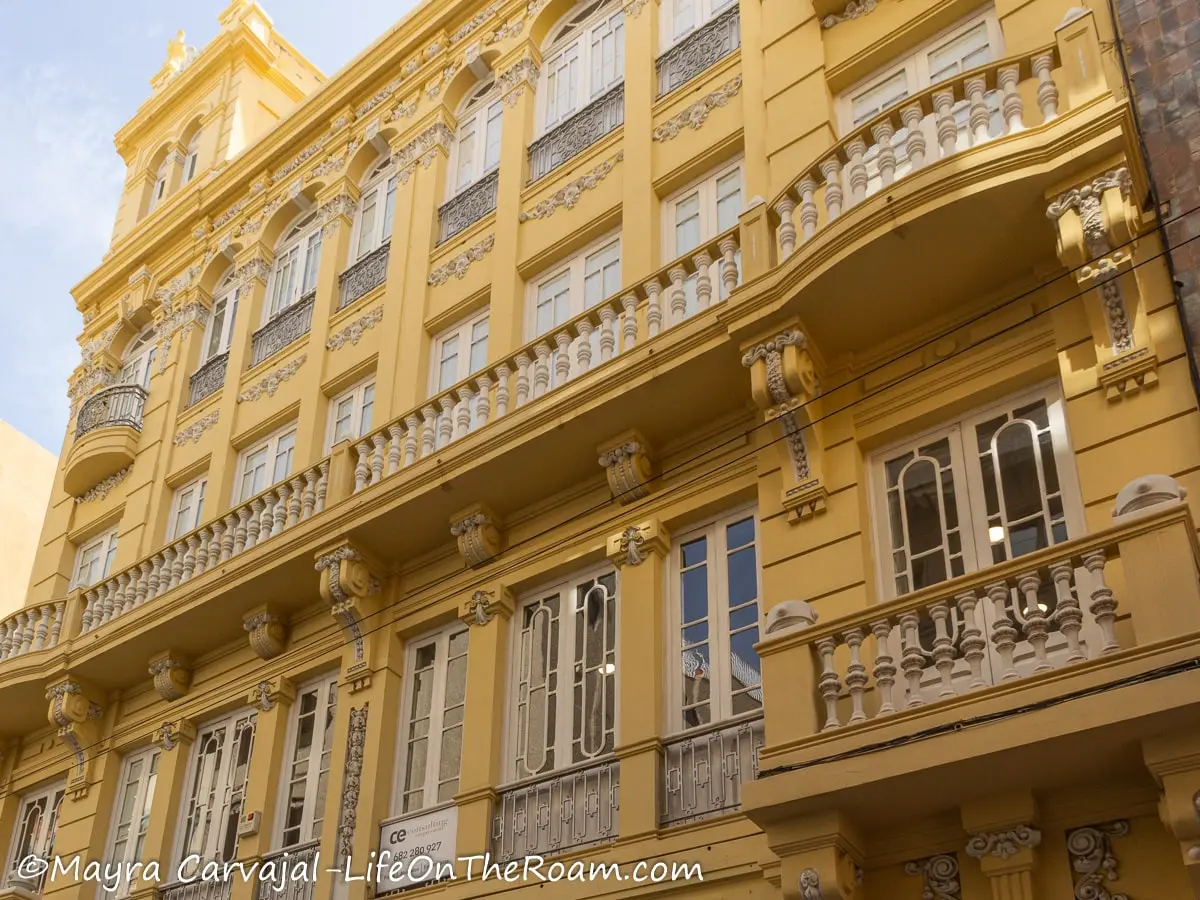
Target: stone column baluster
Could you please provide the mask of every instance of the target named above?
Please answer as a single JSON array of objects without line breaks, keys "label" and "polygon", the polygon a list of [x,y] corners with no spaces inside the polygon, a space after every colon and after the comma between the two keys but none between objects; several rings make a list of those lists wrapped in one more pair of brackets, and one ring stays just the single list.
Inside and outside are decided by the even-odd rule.
[{"label": "stone column baluster", "polygon": [[291,495],[289,499],[287,526],[289,528],[297,524],[300,520],[302,505],[302,499],[304,483],[302,478],[298,475],[289,480]]},{"label": "stone column baluster", "polygon": [[221,556],[220,558],[221,562],[227,562],[234,554],[237,541],[237,524],[238,520],[236,514],[231,511],[224,519],[225,529],[222,538]]},{"label": "stone column baluster", "polygon": [[1056,599],[1056,608],[1054,618],[1067,641],[1068,649],[1066,660],[1067,664],[1085,660],[1086,656],[1081,647],[1079,637],[1082,624],[1083,614],[1078,601],[1071,589],[1071,581],[1075,572],[1069,560],[1054,564],[1050,568],[1050,575],[1055,585]]},{"label": "stone column baluster", "polygon": [[427,405],[422,409],[423,425],[421,439],[421,457],[425,458],[435,451],[437,440],[437,412],[435,406]]},{"label": "stone column baluster", "polygon": [[1023,115],[1023,102],[1017,87],[1019,76],[1019,67],[1014,65],[999,69],[997,75],[998,84],[1002,93],[1001,109],[1005,122],[1005,131],[1007,135],[1024,130]]},{"label": "stone column baluster", "polygon": [[959,645],[961,651],[969,666],[971,677],[969,688],[973,690],[987,685],[982,673],[982,664],[985,654],[987,643],[978,624],[977,616],[978,596],[972,591],[960,594],[955,598],[962,621],[962,635]]},{"label": "stone column baluster", "polygon": [[[211,526],[212,537],[208,548],[208,567],[212,568],[218,566],[222,559],[222,537],[225,530],[224,522],[218,519],[213,522]],[[147,599],[151,598],[153,594],[152,587],[148,587]],[[154,585],[154,575],[152,569],[150,585]]]},{"label": "stone column baluster", "polygon": [[1007,611],[1007,605],[1010,598],[1010,589],[1006,583],[998,582],[986,586],[985,590],[993,605],[994,613],[991,640],[1000,658],[1001,673],[1000,680],[1011,680],[1019,677],[1014,665],[1013,657],[1018,632]]},{"label": "stone column baluster", "polygon": [[[84,606],[81,616],[81,635],[91,630],[98,600],[98,593],[94,590],[89,590],[84,595]],[[15,624],[11,618],[5,624],[5,631],[0,636],[0,660],[8,658],[13,633],[15,629]]]},{"label": "stone column baluster", "polygon": [[1051,76],[1053,57],[1049,54],[1045,54],[1032,59],[1032,70],[1038,81],[1036,96],[1038,104],[1043,116],[1043,121],[1047,122],[1057,117],[1058,113],[1059,91]]},{"label": "stone column baluster", "polygon": [[533,363],[527,352],[523,351],[516,356],[515,361],[517,368],[515,392],[515,402],[518,409],[530,400],[531,384],[530,368]]},{"label": "stone column baluster", "polygon": [[469,386],[465,385],[456,391],[458,401],[454,409],[454,426],[453,439],[457,440],[466,436],[471,431],[471,403],[475,394]]},{"label": "stone column baluster", "polygon": [[327,459],[318,464],[316,476],[314,513],[319,513],[324,511],[326,504],[328,488],[329,460]]},{"label": "stone column baluster", "polygon": [[152,568],[150,561],[147,560],[140,563],[138,568],[139,574],[134,593],[134,606],[140,606],[146,602],[149,585],[149,578]]},{"label": "stone column baluster", "polygon": [[707,252],[702,251],[693,256],[693,261],[696,266],[696,287],[697,307],[701,310],[706,309],[710,304],[712,295],[711,268],[713,260]]},{"label": "stone column baluster", "polygon": [[383,432],[378,432],[371,437],[373,449],[370,460],[370,485],[374,485],[382,480],[384,470],[387,439]]},{"label": "stone column baluster", "polygon": [[867,719],[864,707],[864,694],[868,679],[865,666],[861,658],[861,648],[863,640],[863,631],[854,627],[843,634],[843,639],[848,647],[850,656],[845,683],[851,698],[852,711],[847,724],[854,724]]},{"label": "stone column baluster", "polygon": [[358,493],[366,488],[370,474],[369,458],[370,447],[366,441],[361,441],[354,447],[357,454],[357,460],[354,471],[354,484],[353,493]]},{"label": "stone column baluster", "polygon": [[441,408],[438,419],[438,441],[437,445],[439,449],[447,446],[453,439],[455,399],[447,394],[437,399]]},{"label": "stone column baluster", "polygon": [[305,521],[312,516],[316,507],[317,496],[316,491],[316,487],[318,479],[318,474],[311,469],[303,473],[305,485],[301,500],[301,521]]},{"label": "stone column baluster", "polygon": [[[191,579],[195,571],[196,553],[199,546],[199,537],[195,534],[191,534],[185,540],[185,550],[181,578],[183,582]],[[134,598],[131,590],[126,597],[126,608],[132,608],[134,604]]]},{"label": "stone column baluster", "polygon": [[620,301],[623,311],[621,334],[621,352],[627,352],[637,344],[639,327],[637,312],[638,300],[635,294],[624,294]]},{"label": "stone column baluster", "polygon": [[777,230],[781,261],[787,259],[795,251],[797,231],[792,217],[795,209],[795,202],[790,196],[786,195],[776,203],[774,208],[780,220]]},{"label": "stone column baluster", "polygon": [[[160,582],[160,587],[164,593],[177,586],[181,572],[181,565],[177,565],[178,559],[174,545],[163,549],[164,567],[163,578]],[[240,546],[237,551],[240,552]]]},{"label": "stone column baluster", "polygon": [[274,512],[277,499],[277,490],[270,490],[262,496],[263,506],[263,510],[260,523],[259,543],[268,539],[275,533],[274,528],[275,517]]},{"label": "stone column baluster", "polygon": [[44,606],[39,609],[41,615],[38,619],[35,629],[32,647],[32,651],[37,651],[43,649],[46,645],[46,640],[49,628],[50,606]]},{"label": "stone column baluster", "polygon": [[[204,573],[207,568],[209,548],[211,537],[211,529],[206,525],[197,534],[197,547],[195,553],[195,564],[193,575],[198,576]],[[139,591],[144,581],[144,577],[139,580]],[[143,600],[139,599],[135,601],[135,605],[140,605]]]},{"label": "stone column baluster", "polygon": [[643,286],[647,296],[648,303],[646,312],[648,337],[653,338],[660,333],[662,325],[662,309],[660,297],[661,291],[661,285],[656,279],[646,282]]},{"label": "stone column baluster", "polygon": [[1034,649],[1036,660],[1034,672],[1048,671],[1054,667],[1047,660],[1046,647],[1048,639],[1048,620],[1041,608],[1038,595],[1042,580],[1036,571],[1018,576],[1017,583],[1018,592],[1025,597],[1025,605],[1023,613],[1024,629],[1027,639]]},{"label": "stone column baluster", "polygon": [[491,398],[490,393],[492,382],[489,374],[485,373],[477,377],[476,382],[478,389],[475,407],[475,419],[477,427],[481,428],[489,423],[491,408]]},{"label": "stone column baluster", "polygon": [[944,698],[956,696],[952,680],[954,660],[954,642],[950,627],[950,607],[942,601],[929,606],[928,610],[935,627],[935,636],[931,653],[935,668],[938,672],[941,683],[938,696]]},{"label": "stone column baluster", "polygon": [[388,446],[386,475],[390,476],[399,471],[401,464],[403,428],[399,423],[393,423],[388,426],[389,441]]},{"label": "stone column baluster", "polygon": [[537,399],[546,393],[550,384],[550,359],[552,351],[550,346],[543,341],[534,348],[537,359],[534,365],[532,393],[532,399]]},{"label": "stone column baluster", "polygon": [[732,235],[720,240],[719,247],[722,254],[720,273],[722,285],[722,298],[729,296],[737,288],[739,277],[736,255],[738,248],[737,240]]},{"label": "stone column baluster", "polygon": [[553,384],[556,388],[564,385],[571,376],[570,346],[572,341],[570,333],[561,330],[555,335],[556,351],[554,358],[555,379]]},{"label": "stone column baluster", "polygon": [[405,420],[406,428],[404,450],[404,467],[412,465],[417,457],[418,444],[421,421],[418,415],[414,413],[407,416]]},{"label": "stone column baluster", "polygon": [[24,611],[20,614],[21,646],[19,655],[23,655],[29,652],[32,645],[34,633],[34,625],[31,613]]},{"label": "stone column baluster", "polygon": [[686,296],[684,284],[687,276],[686,270],[681,266],[677,265],[668,270],[668,276],[671,282],[669,303],[671,324],[678,325],[683,321],[686,315]]},{"label": "stone column baluster", "polygon": [[915,171],[925,166],[926,139],[921,124],[924,117],[920,104],[912,104],[901,110],[900,115],[907,133],[905,140],[906,154],[909,160],[911,171]]},{"label": "stone column baluster", "polygon": [[799,216],[802,238],[806,241],[812,238],[816,231],[819,219],[818,208],[815,199],[817,184],[812,177],[807,175],[797,183],[796,188],[800,198]]},{"label": "stone column baluster", "polygon": [[895,150],[892,144],[894,129],[890,121],[886,121],[876,124],[872,129],[872,134],[878,147],[877,162],[883,187],[892,184],[895,178],[895,173],[897,165]]},{"label": "stone column baluster", "polygon": [[[11,644],[11,639],[10,632],[12,627],[11,620],[6,620],[0,623],[0,661],[7,660]],[[85,604],[84,612],[84,616],[87,617],[87,608]],[[87,628],[83,627],[81,632],[86,633]]]},{"label": "stone column baluster", "polygon": [[239,555],[246,549],[248,530],[247,526],[250,512],[248,507],[244,505],[236,510],[237,518],[237,522],[234,534],[233,556]]},{"label": "stone column baluster", "polygon": [[261,528],[261,518],[265,506],[261,497],[256,497],[249,503],[250,515],[246,525],[246,538],[245,549],[249,550],[257,545]]},{"label": "stone column baluster", "polygon": [[851,201],[850,206],[856,205],[865,199],[868,182],[868,175],[864,159],[867,149],[865,141],[860,137],[856,137],[846,145],[846,152],[849,158],[847,170]]},{"label": "stone column baluster", "polygon": [[48,641],[48,646],[52,647],[57,645],[65,611],[65,604],[61,602],[53,605],[53,614]]},{"label": "stone column baluster", "polygon": [[841,164],[837,157],[833,156],[821,162],[819,167],[825,182],[825,191],[824,200],[828,221],[832,222],[841,214],[844,196],[841,181]]},{"label": "stone column baluster", "polygon": [[899,621],[902,643],[901,666],[906,682],[906,707],[910,708],[924,705],[924,699],[921,695],[921,678],[925,665],[925,655],[920,643],[918,629],[918,616],[916,612],[909,612],[900,616]]},{"label": "stone column baluster", "polygon": [[166,587],[166,583],[164,580],[164,566],[165,562],[162,554],[156,554],[151,561],[151,570],[147,584],[147,593],[146,598],[148,602],[158,596]]},{"label": "stone column baluster", "polygon": [[835,638],[828,637],[819,641],[816,645],[816,649],[820,656],[822,664],[822,672],[818,680],[818,690],[825,703],[826,709],[825,721],[822,731],[829,731],[840,727],[840,723],[837,708],[837,698],[841,688],[841,684],[834,665],[834,655],[837,644]]},{"label": "stone column baluster", "polygon": [[272,533],[277,534],[282,533],[286,528],[292,493],[289,483],[285,482],[280,484],[276,489],[276,500],[273,510],[273,520]]},{"label": "stone column baluster", "polygon": [[590,368],[592,351],[591,338],[593,326],[590,320],[586,318],[577,323],[578,340],[576,346],[575,372],[577,376],[586,373]]},{"label": "stone column baluster", "polygon": [[890,641],[892,626],[888,620],[884,619],[871,623],[870,628],[876,642],[875,659],[872,674],[875,680],[880,700],[877,716],[884,716],[895,712],[894,697],[894,687],[897,670],[891,651]]},{"label": "stone column baluster", "polygon": [[990,113],[985,96],[985,82],[983,78],[971,78],[965,84],[965,91],[970,103],[968,118],[969,126],[972,132],[972,145],[978,145],[987,141],[990,137]]},{"label": "stone column baluster", "polygon": [[1099,653],[1107,654],[1119,650],[1119,645],[1115,633],[1115,623],[1117,603],[1110,588],[1105,584],[1104,573],[1106,558],[1104,551],[1100,550],[1089,554],[1083,558],[1083,563],[1091,576],[1092,586],[1089,611],[1101,631],[1102,645]]},{"label": "stone column baluster", "polygon": [[954,104],[954,94],[950,91],[942,91],[934,94],[933,99],[935,114],[935,126],[942,157],[950,156],[957,151],[957,145],[958,129],[952,109]]},{"label": "stone column baluster", "polygon": [[502,364],[497,366],[495,370],[496,382],[495,411],[497,420],[508,414],[510,402],[510,387],[509,382],[512,372],[508,364]]},{"label": "stone column baluster", "polygon": [[604,303],[597,311],[601,322],[599,339],[600,361],[605,362],[612,358],[616,349],[616,332],[615,323],[617,312],[608,303]]}]

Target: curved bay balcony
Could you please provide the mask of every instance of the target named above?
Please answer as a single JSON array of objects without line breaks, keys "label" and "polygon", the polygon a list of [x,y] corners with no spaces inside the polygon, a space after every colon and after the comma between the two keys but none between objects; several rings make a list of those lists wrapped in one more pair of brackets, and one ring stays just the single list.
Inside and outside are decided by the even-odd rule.
[{"label": "curved bay balcony", "polygon": [[146,391],[139,385],[125,384],[111,387],[99,392],[84,402],[77,416],[75,439],[66,456],[64,471],[64,489],[70,494],[78,496],[107,476],[114,474],[132,463],[136,455],[141,430]]}]

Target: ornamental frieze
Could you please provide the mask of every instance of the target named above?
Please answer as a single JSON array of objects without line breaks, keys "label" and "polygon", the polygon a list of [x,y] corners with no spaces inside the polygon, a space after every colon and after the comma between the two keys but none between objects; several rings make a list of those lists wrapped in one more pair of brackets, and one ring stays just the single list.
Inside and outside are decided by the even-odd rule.
[{"label": "ornamental frieze", "polygon": [[666,142],[678,137],[684,129],[699,130],[705,123],[710,113],[714,110],[726,106],[739,92],[742,85],[742,77],[738,75],[720,87],[655,128],[651,136],[655,142]]}]

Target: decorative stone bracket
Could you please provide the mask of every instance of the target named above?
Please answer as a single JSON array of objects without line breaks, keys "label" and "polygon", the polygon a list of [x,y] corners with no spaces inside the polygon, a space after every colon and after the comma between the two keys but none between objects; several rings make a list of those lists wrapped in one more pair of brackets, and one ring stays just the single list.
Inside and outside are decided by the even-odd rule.
[{"label": "decorative stone bracket", "polygon": [[192,673],[190,666],[186,660],[174,651],[168,650],[154,656],[149,661],[148,672],[153,677],[155,688],[165,701],[172,702],[186,695],[191,685]]},{"label": "decorative stone bracket", "polygon": [[623,505],[628,505],[649,495],[652,475],[651,447],[639,431],[630,430],[597,447],[599,465],[605,469],[609,486],[614,498]]},{"label": "decorative stone bracket", "polygon": [[281,703],[287,708],[295,699],[296,691],[293,683],[287,678],[283,676],[278,676],[258,682],[248,693],[246,703],[262,712],[269,712]]},{"label": "decorative stone bracket", "polygon": [[332,615],[338,620],[349,642],[350,662],[343,668],[343,677],[349,685],[350,694],[368,688],[372,680],[368,642],[362,623],[363,619],[377,609],[381,586],[380,574],[382,567],[370,560],[366,553],[348,542],[343,542],[316,555],[315,569],[320,575],[320,593],[330,605]]},{"label": "decorative stone bracket", "polygon": [[802,847],[781,846],[777,852],[782,853],[781,884],[783,896],[789,900],[852,900],[861,895],[862,871],[857,861],[861,856],[854,848],[854,837],[819,832],[825,825],[817,825],[818,832],[808,833]]},{"label": "decorative stone bracket", "polygon": [[194,722],[185,719],[164,722],[150,734],[149,742],[166,752],[174,751],[177,747],[188,747],[195,739],[197,732]]},{"label": "decorative stone bracket", "polygon": [[809,406],[820,394],[820,382],[806,337],[798,327],[788,327],[765,339],[759,338],[743,346],[742,364],[750,370],[752,397],[767,419],[778,421],[788,456],[788,464],[783,466],[784,488],[781,500],[793,524],[825,511],[828,495],[821,479],[821,455],[818,441],[815,436]]},{"label": "decorative stone bracket", "polygon": [[72,754],[73,762],[67,779],[67,790],[75,800],[86,796],[89,788],[93,756],[88,753],[99,741],[101,729],[99,721],[104,710],[92,697],[99,696],[76,677],[68,675],[52,683],[47,687],[46,698],[49,702],[48,721],[58,728],[58,734]]},{"label": "decorative stone bracket", "polygon": [[635,567],[641,564],[654,553],[664,556],[669,552],[671,543],[670,533],[658,519],[652,519],[630,526],[607,538],[607,557],[619,569],[629,566]]},{"label": "decorative stone bracket", "polygon": [[451,516],[450,524],[451,535],[457,539],[459,551],[466,565],[471,568],[476,568],[490,562],[500,551],[502,547],[501,521],[484,504],[475,504]]},{"label": "decorative stone bracket", "polygon": [[264,660],[269,660],[279,655],[285,649],[287,638],[287,626],[282,616],[269,604],[265,604],[249,611],[243,617],[243,628],[248,634],[250,646],[258,657]]},{"label": "decorative stone bracket", "polygon": [[502,583],[496,582],[475,590],[460,606],[459,618],[468,625],[486,626],[497,616],[506,619],[510,618],[514,609],[514,598],[509,588]]}]

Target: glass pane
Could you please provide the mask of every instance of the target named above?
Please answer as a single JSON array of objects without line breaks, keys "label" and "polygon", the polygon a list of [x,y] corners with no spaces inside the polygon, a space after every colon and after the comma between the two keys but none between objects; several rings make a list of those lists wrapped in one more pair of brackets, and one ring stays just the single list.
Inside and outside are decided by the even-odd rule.
[{"label": "glass pane", "polygon": [[458,381],[458,336],[455,335],[443,340],[441,348],[441,358],[439,366],[439,375],[438,386],[439,390],[445,390]]},{"label": "glass pane", "polygon": [[363,256],[373,248],[376,224],[375,220],[378,195],[378,191],[374,190],[368,197],[363,207],[360,223],[357,252],[359,257]]}]

